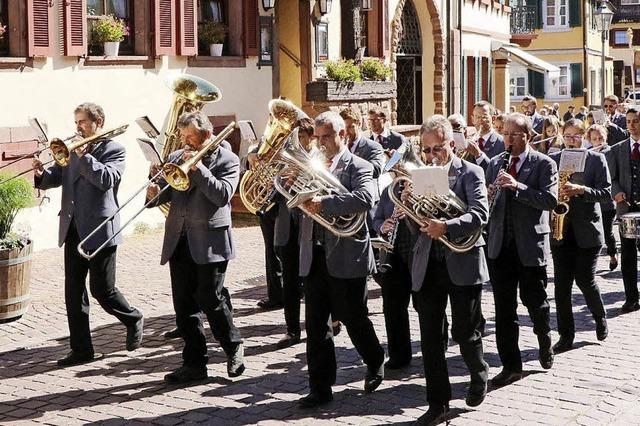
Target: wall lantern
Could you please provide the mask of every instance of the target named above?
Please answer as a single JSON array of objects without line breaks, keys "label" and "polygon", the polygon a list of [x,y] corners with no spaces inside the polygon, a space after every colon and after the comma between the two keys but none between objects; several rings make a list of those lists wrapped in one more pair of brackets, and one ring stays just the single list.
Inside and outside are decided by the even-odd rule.
[{"label": "wall lantern", "polygon": [[371,0],[361,0],[361,8],[360,6],[361,11],[369,11],[373,10],[373,1]]},{"label": "wall lantern", "polygon": [[319,0],[319,6],[320,14],[323,15],[329,14],[331,11],[332,4],[332,0]]},{"label": "wall lantern", "polygon": [[275,0],[262,0],[262,5],[264,10],[267,11],[275,7]]}]

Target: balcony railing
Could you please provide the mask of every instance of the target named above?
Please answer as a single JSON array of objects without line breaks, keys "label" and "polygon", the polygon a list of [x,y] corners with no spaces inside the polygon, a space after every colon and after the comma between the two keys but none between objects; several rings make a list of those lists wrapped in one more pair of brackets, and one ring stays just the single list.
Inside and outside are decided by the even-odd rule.
[{"label": "balcony railing", "polygon": [[537,19],[535,6],[513,6],[511,12],[511,34],[530,34],[534,33]]}]

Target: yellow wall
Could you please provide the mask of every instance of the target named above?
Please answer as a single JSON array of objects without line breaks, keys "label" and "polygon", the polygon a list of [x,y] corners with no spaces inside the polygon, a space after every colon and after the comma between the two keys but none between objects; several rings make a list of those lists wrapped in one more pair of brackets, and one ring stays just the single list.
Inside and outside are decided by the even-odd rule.
[{"label": "yellow wall", "polygon": [[[299,4],[298,0],[276,1],[276,23],[278,31],[279,43],[285,46],[296,58],[300,58]],[[280,89],[280,95],[288,99],[297,105],[302,105],[301,70],[291,58],[280,49],[279,55]]]}]

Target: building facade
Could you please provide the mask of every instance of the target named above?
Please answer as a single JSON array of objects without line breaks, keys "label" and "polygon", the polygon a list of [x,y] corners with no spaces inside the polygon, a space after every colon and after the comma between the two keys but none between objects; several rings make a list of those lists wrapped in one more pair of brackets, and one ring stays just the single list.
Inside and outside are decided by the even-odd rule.
[{"label": "building facade", "polygon": [[[628,92],[632,90],[633,86],[633,79],[635,75],[637,90],[640,85],[640,75],[636,66],[635,51],[640,44],[640,0],[615,0],[611,2],[615,8],[609,39],[610,52],[613,59],[614,72],[613,73],[613,93],[619,97],[624,98]],[[630,41],[628,31],[630,28],[632,36]],[[631,48],[628,42],[631,41]]]}]

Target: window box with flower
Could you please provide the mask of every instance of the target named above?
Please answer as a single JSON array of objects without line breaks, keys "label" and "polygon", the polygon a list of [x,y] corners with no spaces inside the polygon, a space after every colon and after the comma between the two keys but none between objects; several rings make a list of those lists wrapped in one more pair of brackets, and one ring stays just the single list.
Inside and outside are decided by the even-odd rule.
[{"label": "window box with flower", "polygon": [[102,43],[104,48],[104,56],[118,56],[120,43],[129,35],[129,30],[124,21],[111,15],[104,16],[106,17],[98,19],[92,27],[91,38],[92,43],[97,44]]}]

